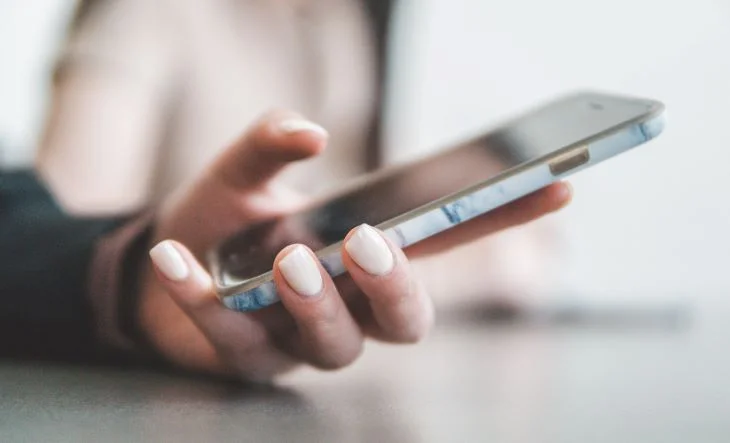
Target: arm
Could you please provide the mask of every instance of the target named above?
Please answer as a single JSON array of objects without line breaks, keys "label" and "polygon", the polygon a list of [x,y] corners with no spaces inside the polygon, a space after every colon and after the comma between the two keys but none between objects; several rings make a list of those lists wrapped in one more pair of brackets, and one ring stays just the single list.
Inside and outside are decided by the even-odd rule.
[{"label": "arm", "polygon": [[51,105],[39,151],[37,168],[64,208],[78,214],[119,213],[138,209],[147,202],[150,185],[156,165],[157,153],[165,126],[166,106],[174,84],[173,78],[176,64],[175,45],[169,29],[172,14],[163,14],[159,3],[142,0],[109,0],[95,4],[73,32],[62,55],[56,72]]},{"label": "arm", "polygon": [[[173,364],[197,371],[237,377],[268,379],[296,365],[306,364],[331,369],[349,364],[359,355],[366,337],[401,343],[415,342],[427,332],[434,317],[430,297],[408,263],[540,217],[564,206],[570,199],[569,189],[560,182],[402,252],[373,228],[357,227],[346,239],[342,257],[349,275],[334,282],[305,246],[287,247],[279,254],[273,269],[282,304],[249,314],[227,310],[216,297],[210,276],[198,261],[207,250],[248,224],[301,208],[307,202],[277,182],[277,174],[292,162],[315,156],[326,146],[327,132],[295,114],[280,112],[262,118],[188,188],[184,188],[155,212],[154,229],[150,220],[80,219],[65,215],[31,174],[7,174],[0,177],[0,355],[40,355],[46,357],[93,357],[102,349],[153,350]],[[162,241],[150,251],[154,265],[144,256],[149,244]]]},{"label": "arm", "polygon": [[0,174],[0,355],[75,357],[88,357],[94,352],[95,346],[92,330],[91,308],[86,298],[87,277],[95,242],[101,237],[119,228],[124,222],[120,219],[74,219],[63,213],[31,173],[18,172]]},{"label": "arm", "polygon": [[[555,184],[402,251],[375,229],[362,226],[354,229],[344,240],[342,259],[348,274],[333,281],[306,246],[288,246],[281,251],[273,266],[274,280],[282,303],[256,312],[242,313],[226,309],[215,294],[211,277],[199,262],[211,248],[247,225],[275,215],[294,211],[308,203],[277,180],[278,173],[290,163],[315,156],[325,148],[327,137],[324,130],[292,113],[278,112],[266,116],[251,126],[246,134],[229,148],[184,192],[161,208],[151,243],[160,242],[150,252],[154,265],[147,263],[138,305],[138,323],[151,345],[167,359],[188,369],[245,378],[268,379],[296,365],[306,364],[327,369],[343,367],[356,359],[367,337],[397,343],[412,343],[426,335],[433,320],[433,307],[428,293],[413,264],[463,244],[473,242],[502,230],[525,223],[559,209],[570,201],[570,189],[563,183]],[[455,264],[442,256],[438,276],[448,281]]]}]

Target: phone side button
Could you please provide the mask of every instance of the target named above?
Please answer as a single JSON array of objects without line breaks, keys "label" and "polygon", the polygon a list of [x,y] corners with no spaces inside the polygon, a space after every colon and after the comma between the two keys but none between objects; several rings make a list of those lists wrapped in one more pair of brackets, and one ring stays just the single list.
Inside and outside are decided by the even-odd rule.
[{"label": "phone side button", "polygon": [[587,163],[590,161],[590,155],[588,147],[584,146],[573,150],[558,157],[550,162],[549,165],[551,173],[555,176],[559,176]]}]

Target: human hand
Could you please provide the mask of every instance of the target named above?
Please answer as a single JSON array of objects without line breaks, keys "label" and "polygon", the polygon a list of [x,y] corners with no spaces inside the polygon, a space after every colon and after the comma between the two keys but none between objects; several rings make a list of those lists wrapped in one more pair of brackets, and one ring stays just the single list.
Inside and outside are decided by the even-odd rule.
[{"label": "human hand", "polygon": [[144,277],[138,315],[139,324],[154,347],[167,359],[188,369],[251,379],[268,379],[301,363],[325,369],[340,368],[353,362],[360,353],[366,337],[397,343],[411,343],[423,338],[433,323],[433,305],[424,287],[411,268],[408,259],[417,259],[534,219],[564,206],[571,197],[566,184],[556,184],[412,247],[404,253],[374,228],[362,226],[353,230],[346,238],[342,254],[348,274],[334,280],[327,274],[309,249],[301,245],[287,246],[277,256],[274,267],[274,278],[282,303],[256,312],[242,313],[229,310],[221,304],[215,293],[211,277],[199,263],[207,250],[249,224],[299,209],[307,203],[307,199],[284,187],[276,179],[276,175],[289,163],[315,156],[326,146],[327,134],[323,129],[289,112],[275,112],[260,119],[198,179],[167,202],[160,211],[154,241],[160,243],[151,250],[154,266],[148,267]]}]

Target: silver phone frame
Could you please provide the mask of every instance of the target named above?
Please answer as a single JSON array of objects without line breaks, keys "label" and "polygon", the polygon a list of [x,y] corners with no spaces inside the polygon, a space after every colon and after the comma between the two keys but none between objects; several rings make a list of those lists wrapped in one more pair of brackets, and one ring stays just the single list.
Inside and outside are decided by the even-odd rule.
[{"label": "silver phone frame", "polygon": [[[650,105],[645,113],[563,147],[543,156],[508,169],[480,183],[448,196],[438,199],[379,224],[375,227],[381,230],[386,230],[418,217],[471,194],[477,191],[513,177],[537,166],[550,164],[576,149],[580,149],[594,142],[608,137],[630,126],[646,122],[661,116],[665,109],[664,104],[659,101],[611,93],[605,93],[594,91],[585,91],[580,93],[567,94],[550,102],[556,102],[567,97],[575,95],[581,95],[632,101]],[[249,291],[273,279],[273,269],[238,284],[228,285],[221,284],[221,269],[216,246],[208,255],[209,269],[213,278],[214,284],[218,297],[222,299]],[[415,161],[369,174],[362,180],[357,180],[356,185],[360,186],[364,182],[376,179],[380,174],[389,173],[400,168],[405,168],[424,159],[421,158]],[[326,255],[342,247],[344,239],[314,252],[318,257]],[[314,203],[313,208],[322,202],[347,192],[355,186],[348,186],[345,190],[333,194],[324,199]],[[573,171],[568,171],[564,174],[554,176],[556,181]],[[516,117],[501,123],[498,127],[521,117]]]}]

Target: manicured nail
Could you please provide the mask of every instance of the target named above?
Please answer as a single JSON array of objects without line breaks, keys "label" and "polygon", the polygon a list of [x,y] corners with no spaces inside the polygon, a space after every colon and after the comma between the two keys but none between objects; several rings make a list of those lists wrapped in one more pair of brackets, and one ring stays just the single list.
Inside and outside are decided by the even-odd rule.
[{"label": "manicured nail", "polygon": [[173,281],[180,281],[184,280],[189,276],[190,272],[189,268],[180,253],[171,241],[166,240],[161,242],[151,249],[149,254],[156,267],[169,279]]},{"label": "manicured nail", "polygon": [[314,296],[320,293],[323,287],[323,281],[320,270],[311,254],[302,245],[297,245],[283,258],[279,262],[279,268],[287,282],[295,291],[301,295],[309,297]]},{"label": "manicured nail", "polygon": [[367,272],[373,275],[380,276],[388,274],[394,268],[394,257],[386,242],[380,234],[373,228],[367,225],[361,225],[348,240],[345,245],[346,251],[355,262]]},{"label": "manicured nail", "polygon": [[566,200],[568,200],[572,198],[574,193],[574,188],[571,182],[563,182],[565,186],[565,196]]},{"label": "manicured nail", "polygon": [[328,137],[328,132],[323,127],[308,120],[295,118],[296,119],[289,119],[279,122],[279,129],[286,134],[292,134],[304,132],[311,132],[323,137]]},{"label": "manicured nail", "polygon": [[560,182],[561,185],[558,190],[558,195],[555,197],[559,200],[560,208],[567,206],[571,201],[573,197],[573,193],[574,191],[573,187],[570,182]]}]

